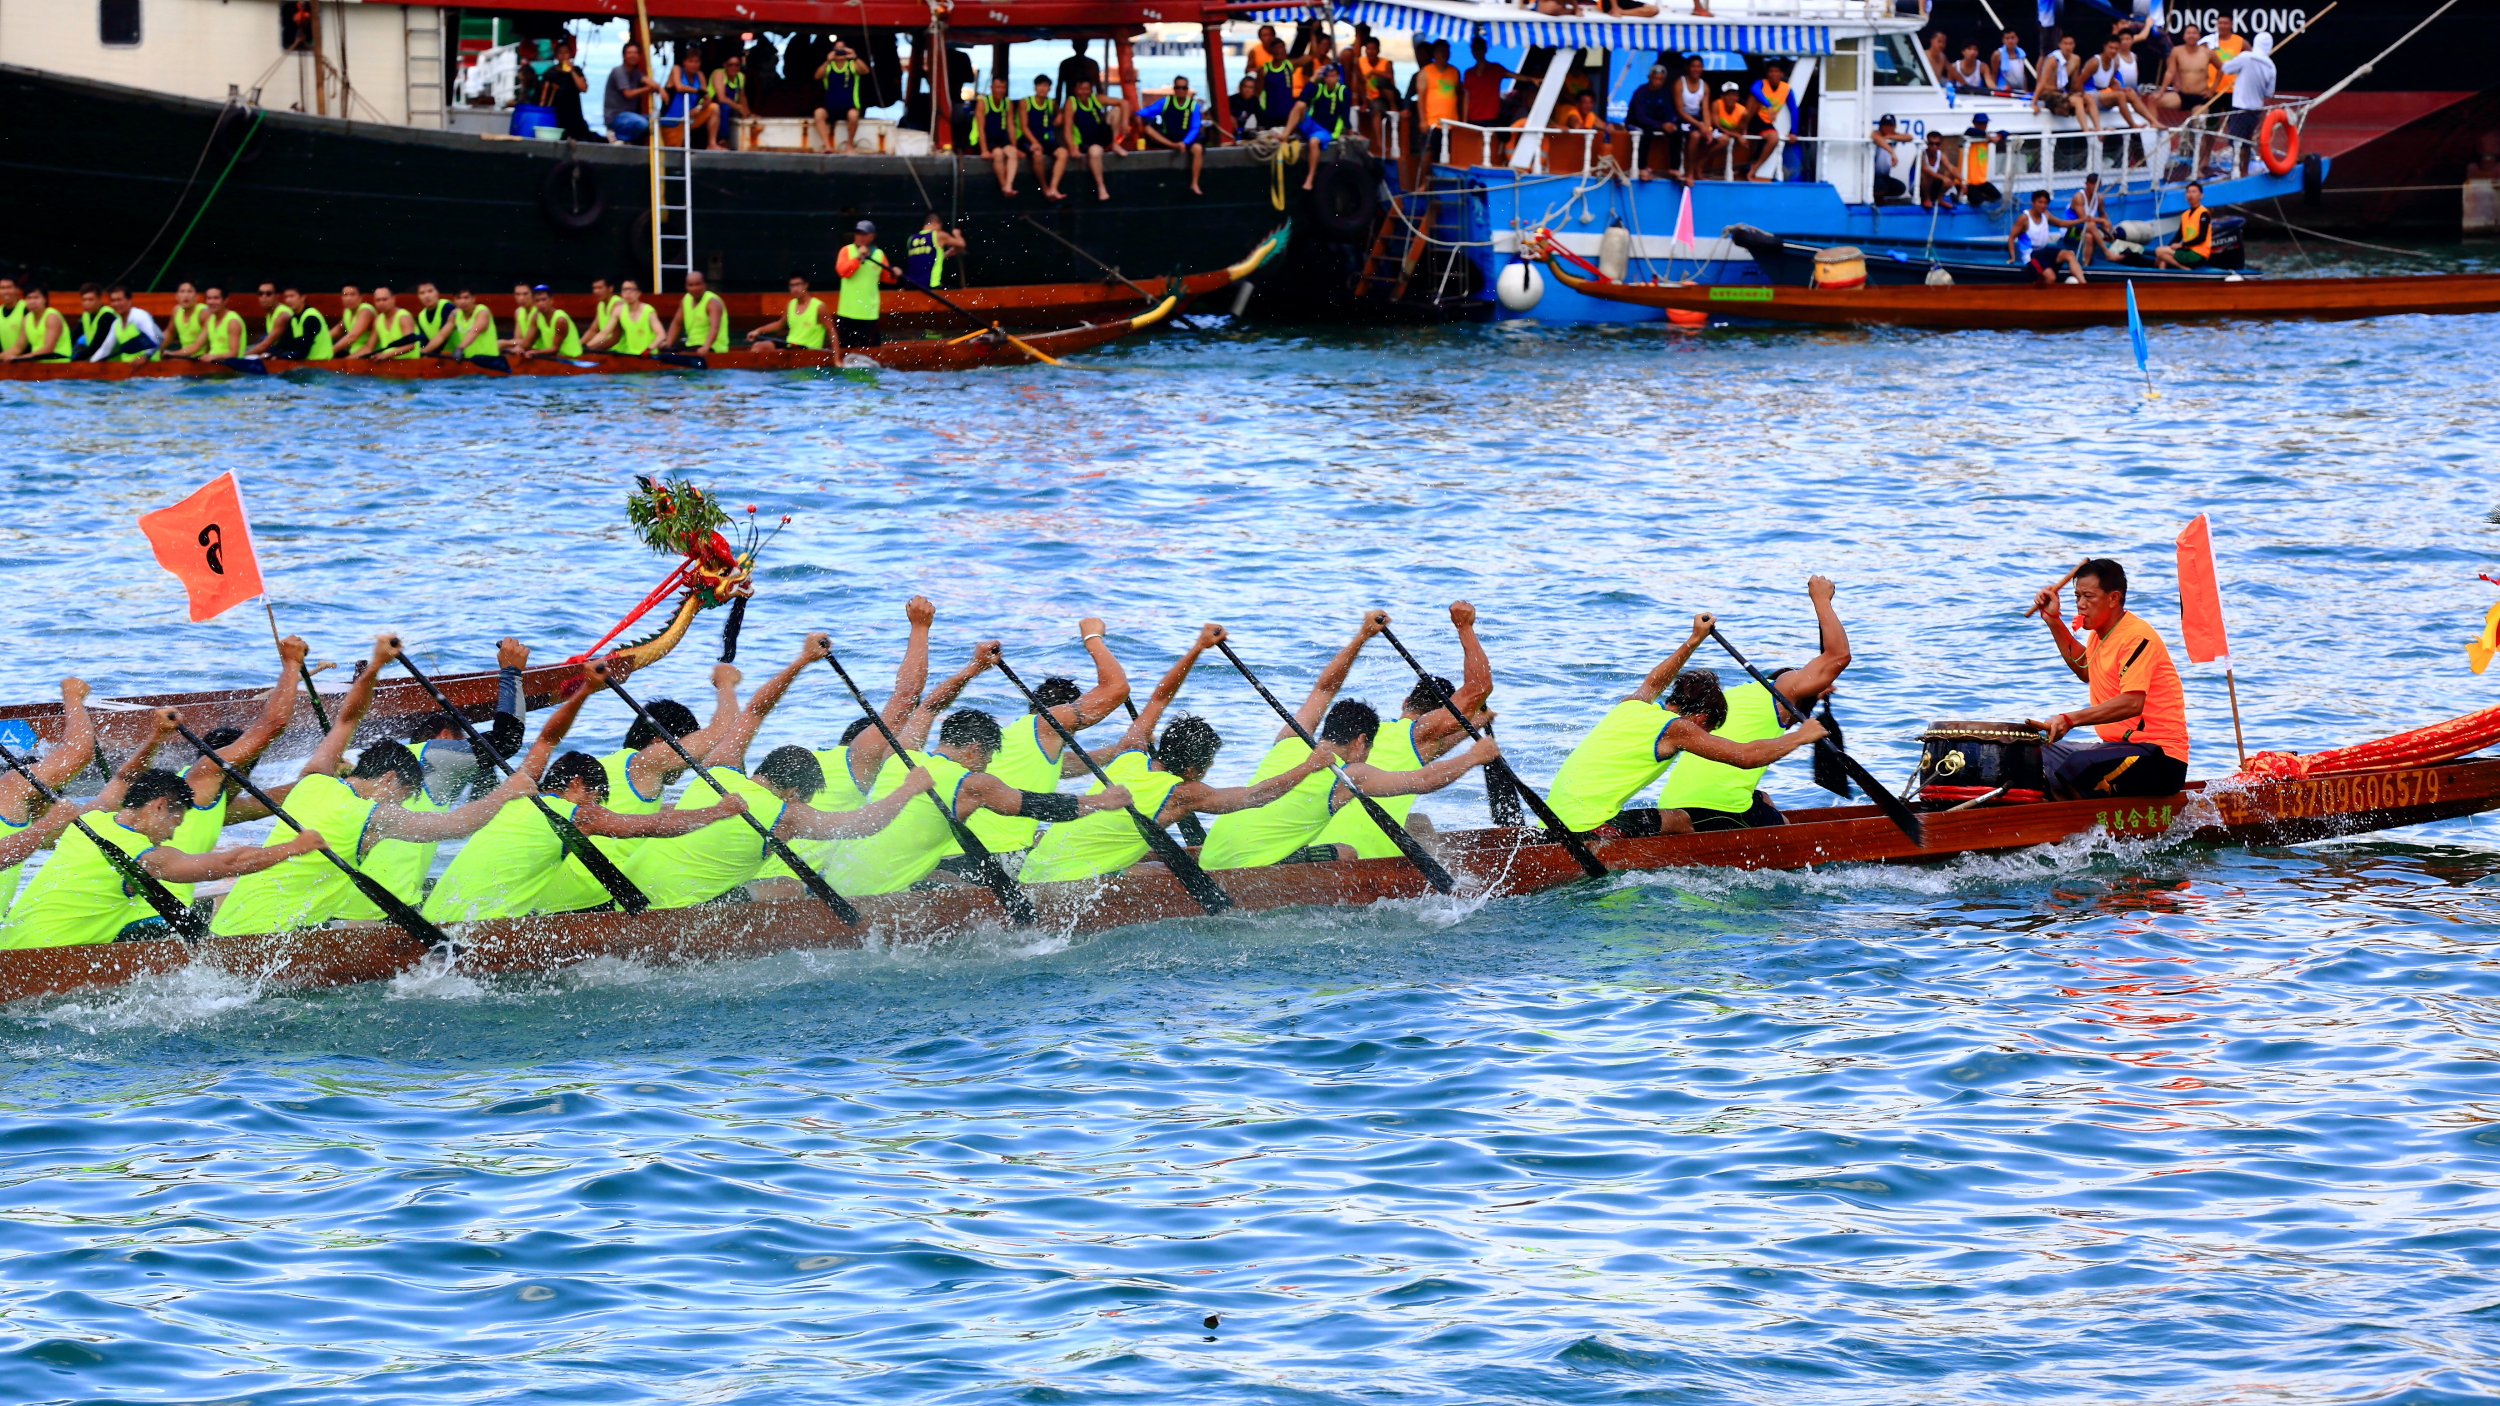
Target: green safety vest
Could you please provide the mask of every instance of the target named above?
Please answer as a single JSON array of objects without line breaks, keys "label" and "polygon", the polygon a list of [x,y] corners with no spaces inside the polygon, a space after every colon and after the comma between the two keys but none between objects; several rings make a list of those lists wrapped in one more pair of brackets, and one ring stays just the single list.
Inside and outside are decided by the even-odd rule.
[{"label": "green safety vest", "polygon": [[827,345],[827,334],[821,300],[811,295],[803,302],[794,298],[787,301],[785,311],[785,331],[787,345],[792,348],[821,349]]},{"label": "green safety vest", "polygon": [[26,309],[25,302],[21,301],[0,310],[0,352],[14,353],[23,350],[26,344],[24,320]]},{"label": "green safety vest", "polygon": [[77,350],[66,319],[59,309],[46,307],[38,320],[24,328],[28,350],[32,350],[44,345],[48,333],[50,350],[45,355],[45,359],[71,359]]},{"label": "green safety vest", "polygon": [[[0,950],[110,943],[129,925],[159,916],[86,835],[74,827],[63,832],[50,858],[27,884],[25,895],[14,904],[8,926],[0,931]],[[156,842],[123,824],[118,817],[93,815],[85,822],[102,840],[134,858],[156,847]]]},{"label": "green safety vest", "polygon": [[[369,357],[378,346],[381,320],[377,312],[376,317],[357,338],[343,346],[333,348],[339,357]],[[355,323],[358,312],[371,306],[367,303],[353,306],[342,305],[340,324],[341,329],[352,327]]]},{"label": "green safety vest", "polygon": [[178,305],[172,309],[170,317],[172,333],[167,343],[168,350],[186,350],[200,339],[205,308],[196,303],[186,309]]},{"label": "green safety vest", "polygon": [[240,314],[229,308],[220,315],[212,317],[207,326],[208,340],[207,356],[211,359],[226,359],[239,356],[248,344],[247,326]]},{"label": "green safety vest", "polygon": [[[1314,843],[1340,843],[1350,845],[1361,858],[1398,857],[1402,852],[1358,802],[1343,805]],[[1415,719],[1398,719],[1381,723],[1368,758],[1370,765],[1386,772],[1421,770],[1423,763],[1414,742]],[[1419,798],[1413,795],[1378,797],[1377,804],[1401,825]]]},{"label": "green safety vest", "polygon": [[[379,838],[364,854],[358,866],[400,899],[413,905],[423,897],[425,883],[438,853],[439,843]],[[423,787],[401,804],[406,811],[438,814],[447,809]],[[352,916],[379,917],[381,913],[360,895],[355,896],[358,905],[369,910]],[[429,741],[412,748],[423,767],[426,749],[434,744]]]},{"label": "green safety vest", "polygon": [[[216,935],[271,933],[318,926],[334,918],[375,918],[380,914],[327,856],[314,852],[295,855],[270,868],[239,878],[210,923]],[[284,800],[287,811],[311,829],[325,837],[337,857],[356,863],[377,802],[356,794],[344,780],[321,772],[299,778]],[[283,821],[274,823],[265,847],[284,844],[301,832]]]},{"label": "green safety vest", "polygon": [[[1659,808],[1695,808],[1742,813],[1752,806],[1754,792],[1767,767],[1742,769],[1685,752],[1676,756],[1659,794]],[[1784,731],[1769,691],[1755,682],[1726,692],[1727,719],[1713,734],[1734,742],[1748,742],[1779,737]]]},{"label": "green safety vest", "polygon": [[553,351],[564,357],[580,357],[583,353],[582,341],[577,328],[566,312],[556,307],[534,321],[535,336],[529,349],[540,351]]},{"label": "green safety vest", "polygon": [[654,308],[647,304],[619,307],[619,336],[616,346],[621,353],[636,355],[646,354],[656,347],[664,331]]},{"label": "green safety vest", "polygon": [[318,361],[333,359],[335,355],[332,329],[324,315],[308,305],[301,313],[295,315],[294,331],[300,336],[308,323],[312,330],[304,359]]},{"label": "green safety vest", "polygon": [[[430,308],[420,306],[414,314],[419,350],[432,343],[446,321],[456,310],[448,300],[439,300]],[[457,349],[447,341],[446,347],[456,353]]]},{"label": "green safety vest", "polygon": [[[832,887],[848,896],[902,891],[926,876],[944,859],[962,853],[949,824],[936,806],[923,798],[914,798],[893,821],[873,835],[851,839],[836,846],[825,874]],[[951,811],[969,770],[941,754],[912,752],[905,759],[888,756],[869,791],[871,801],[890,795],[902,784],[910,766],[926,766],[936,782],[932,793]]]},{"label": "green safety vest", "polygon": [[[1209,870],[1255,867],[1277,863],[1302,847],[1312,844],[1333,819],[1334,770],[1324,768],[1309,775],[1286,794],[1268,805],[1218,816],[1210,827],[1201,854],[1201,866]],[[1311,748],[1296,736],[1278,739],[1254,770],[1252,784],[1284,773],[1308,757]]]},{"label": "green safety vest", "polygon": [[[1147,841],[1125,809],[1099,811],[1057,824],[1035,845],[1017,877],[1024,883],[1068,881],[1115,874],[1144,859],[1149,853]],[[1135,810],[1160,823],[1162,808],[1173,789],[1183,780],[1178,774],[1151,767],[1145,751],[1125,751],[1103,766],[1107,776],[1130,789]],[[1086,794],[1099,794],[1104,788],[1098,781]]]},{"label": "green safety vest", "polygon": [[[417,356],[423,342],[415,315],[407,308],[397,308],[387,314],[377,313],[374,323],[374,346],[372,354],[385,359],[403,359]],[[405,339],[418,338],[415,342]]]},{"label": "green safety vest", "polygon": [[[823,812],[845,812],[859,809],[867,803],[867,797],[860,791],[851,775],[847,745],[815,751],[815,756],[824,773],[824,785],[806,801],[809,808]],[[792,851],[814,870],[822,871],[837,845],[844,841],[794,838],[786,842]],[[778,856],[769,857],[758,877],[794,879],[798,877]]]},{"label": "green safety vest", "polygon": [[[1002,743],[986,769],[988,774],[1022,791],[1056,792],[1061,773],[1060,763],[1047,756],[1040,738],[1049,725],[1036,713],[1009,722],[1002,730]],[[1040,823],[1027,817],[1002,815],[983,809],[966,820],[966,826],[996,854],[1030,849],[1036,837]]]},{"label": "green safety vest", "polygon": [[724,302],[718,294],[707,290],[704,294],[681,304],[685,342],[691,350],[713,352],[728,351],[729,321]]},{"label": "green safety vest", "polygon": [[159,351],[162,347],[147,347],[130,350],[120,350],[127,344],[142,335],[132,329],[116,314],[113,326],[109,334],[114,340],[116,349],[111,359],[120,362],[134,362],[148,359]]},{"label": "green safety vest", "polygon": [[[228,798],[222,791],[209,806],[189,806],[167,843],[168,847],[192,855],[204,855],[214,849],[222,835],[226,819]],[[166,888],[187,905],[193,900],[195,885],[167,883]]]},{"label": "green safety vest", "polygon": [[[764,840],[744,819],[730,815],[684,835],[642,841],[624,870],[657,909],[685,908],[714,899],[757,877],[769,853]],[[788,802],[753,780],[727,767],[713,767],[710,772],[728,792],[745,798],[750,815],[768,830],[777,825]],[[696,775],[675,808],[700,809],[719,799],[713,785]]]},{"label": "green safety vest", "polygon": [[454,332],[454,341],[461,344],[459,354],[465,357],[490,357],[498,354],[500,347],[496,321],[490,309],[481,304],[474,309],[470,320]]},{"label": "green safety vest", "polygon": [[[21,861],[0,870],[0,924],[4,924],[16,895],[23,865]],[[0,840],[23,830],[32,823],[31,815],[27,821],[13,821],[0,815]]]},{"label": "green safety vest", "polygon": [[1607,824],[1639,792],[1664,771],[1669,763],[1656,757],[1657,744],[1677,717],[1657,703],[1626,700],[1615,704],[1574,748],[1554,777],[1546,798],[1559,819],[1574,832],[1586,832]]},{"label": "green safety vest", "polygon": [[881,251],[872,246],[859,259],[851,273],[841,277],[836,314],[843,319],[865,322],[877,321],[881,311],[880,274],[887,266]]},{"label": "green safety vest", "polygon": [[79,329],[76,338],[81,358],[91,356],[101,344],[101,338],[118,327],[119,317],[109,309],[99,309],[93,312],[82,312],[79,316]]},{"label": "green safety vest", "polygon": [[[610,897],[577,857],[568,854],[555,826],[525,798],[515,798],[499,809],[493,819],[467,839],[425,900],[423,915],[438,922],[471,921],[596,908]],[[541,797],[557,815],[570,819],[577,813],[576,803],[554,797]]]}]

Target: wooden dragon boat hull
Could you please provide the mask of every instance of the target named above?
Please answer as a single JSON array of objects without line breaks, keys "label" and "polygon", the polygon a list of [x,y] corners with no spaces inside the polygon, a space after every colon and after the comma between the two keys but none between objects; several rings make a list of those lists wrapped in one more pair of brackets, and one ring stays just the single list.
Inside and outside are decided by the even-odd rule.
[{"label": "wooden dragon boat hull", "polygon": [[262,360],[257,371],[243,371],[221,363],[180,359],[123,363],[41,362],[0,363],[0,381],[110,381],[169,378],[238,378],[256,375],[342,375],[387,380],[433,380],[459,378],[557,377],[732,370],[757,371],[826,371],[850,368],[878,368],[900,371],[942,371],[1027,363],[1077,354],[1164,322],[1186,299],[1170,291],[1153,307],[1124,319],[1027,334],[1012,334],[993,328],[948,339],[925,337],[889,340],[878,346],[840,352],[777,348],[747,349],[699,356],[673,353],[663,357],[589,353],[577,358],[537,355],[512,358],[506,371],[455,358],[341,358],[325,361]]},{"label": "wooden dragon boat hull", "polygon": [[[1612,869],[1631,871],[1697,867],[1785,869],[1828,863],[1909,863],[2020,849],[2092,834],[2219,844],[2280,844],[2412,825],[2500,809],[2500,760],[2290,779],[2233,778],[2229,783],[2196,783],[2170,797],[2009,805],[1927,814],[1928,848],[1918,849],[1872,806],[1800,809],[1784,827],[1595,842],[1593,850]],[[794,949],[931,944],[968,931],[1003,928],[1004,916],[987,889],[968,887],[855,899],[862,926],[847,926],[811,898],[639,914],[575,914],[460,925],[458,966],[470,974],[549,972],[598,958],[665,964],[744,958]],[[274,935],[0,952],[0,1003],[202,968],[284,987],[316,987],[390,978],[428,960],[428,950],[393,927],[377,924]],[[1425,898],[1430,891],[1414,868],[1399,858],[1218,872],[1215,876],[1244,912]],[[1201,912],[1168,874],[1131,874],[1104,881],[1030,885],[1043,930],[1070,934],[1197,917]],[[1522,895],[1577,882],[1581,872],[1563,849],[1526,829],[1490,829],[1446,834],[1442,854],[1469,899]]]},{"label": "wooden dragon boat hull", "polygon": [[[1580,278],[1551,261],[1546,270],[1566,287],[1592,297],[1672,311],[1812,325],[1867,325],[1969,330],[2047,330],[2126,323],[2126,286],[2113,281],[2048,286],[1867,286],[1848,290],[1783,286],[1631,284]],[[2237,318],[2338,320],[2405,314],[2467,314],[2500,311],[2500,274],[2442,275],[2148,283],[2135,284],[2139,313],[2147,323]]]}]

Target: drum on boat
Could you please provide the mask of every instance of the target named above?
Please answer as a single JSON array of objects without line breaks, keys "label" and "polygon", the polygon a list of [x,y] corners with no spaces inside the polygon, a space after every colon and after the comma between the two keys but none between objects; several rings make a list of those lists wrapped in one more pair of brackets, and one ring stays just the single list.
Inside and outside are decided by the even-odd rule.
[{"label": "drum on boat", "polygon": [[2003,794],[1991,798],[2005,803],[2040,802],[2047,798],[2042,756],[2046,732],[2028,723],[1967,720],[1934,721],[1921,735],[1922,754],[1917,773],[1919,799],[1957,804],[1981,798],[2003,787]]},{"label": "drum on boat", "polygon": [[1863,287],[1867,279],[1867,271],[1862,250],[1853,246],[1833,246],[1815,253],[1811,275],[1812,287],[1835,289],[1853,289]]}]

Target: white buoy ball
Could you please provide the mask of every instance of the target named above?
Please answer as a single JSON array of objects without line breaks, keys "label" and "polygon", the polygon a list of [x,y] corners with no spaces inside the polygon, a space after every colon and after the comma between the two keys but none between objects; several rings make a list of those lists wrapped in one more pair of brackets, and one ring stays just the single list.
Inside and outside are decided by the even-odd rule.
[{"label": "white buoy ball", "polygon": [[1531,263],[1516,261],[1503,269],[1497,279],[1497,297],[1504,308],[1516,312],[1525,312],[1538,306],[1544,290],[1544,280],[1540,271]]}]

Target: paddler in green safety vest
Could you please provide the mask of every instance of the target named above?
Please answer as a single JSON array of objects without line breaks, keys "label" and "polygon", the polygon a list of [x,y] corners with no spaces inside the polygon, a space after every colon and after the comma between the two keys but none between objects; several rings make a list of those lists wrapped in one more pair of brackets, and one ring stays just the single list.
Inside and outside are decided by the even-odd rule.
[{"label": "paddler in green safety vest", "polygon": [[127,285],[115,284],[108,290],[107,299],[112,321],[104,334],[109,345],[100,346],[89,357],[95,361],[135,362],[152,358],[161,346],[164,334],[152,316],[145,310],[136,306]]},{"label": "paddler in green safety vest", "polygon": [[357,285],[347,284],[341,288],[337,324],[333,339],[335,355],[341,358],[363,358],[372,356],[378,344],[374,308]]},{"label": "paddler in green safety vest", "polygon": [[45,361],[64,361],[73,359],[76,351],[75,336],[68,318],[50,304],[48,292],[40,286],[30,285],[25,289],[22,307],[23,349],[0,354],[0,361],[32,360]]},{"label": "paddler in green safety vest", "polygon": [[509,364],[502,354],[495,318],[491,309],[480,302],[471,289],[464,286],[457,289],[451,302],[452,312],[439,325],[424,347],[424,354],[448,356],[497,371],[509,371]]},{"label": "paddler in green safety vest", "polygon": [[[0,947],[7,947],[20,870],[27,860],[55,846],[63,834],[71,830],[74,820],[84,817],[91,829],[105,823],[123,807],[128,786],[147,770],[156,749],[174,731],[159,718],[159,734],[128,757],[94,799],[84,805],[68,801],[47,807],[40,816],[20,825],[0,825]],[[92,759],[92,748],[77,753],[69,774],[73,775]],[[10,769],[7,774],[16,779],[16,770]],[[31,941],[20,945],[39,945]]]},{"label": "paddler in green safety vest", "polygon": [[898,282],[898,273],[875,243],[876,225],[864,218],[855,225],[851,242],[836,255],[839,288],[836,307],[834,351],[870,348],[881,344],[881,284]]},{"label": "paddler in green safety vest", "polygon": [[110,339],[117,320],[105,303],[103,291],[100,285],[91,282],[82,285],[80,291],[80,310],[73,322],[74,355],[81,361],[97,359],[98,349]]},{"label": "paddler in green safety vest", "polygon": [[[28,748],[12,745],[11,751],[26,762],[44,786],[56,792],[93,763],[98,753],[96,735],[85,701],[91,691],[84,681],[73,677],[61,680],[62,726],[59,737],[39,761],[30,758]],[[0,862],[0,919],[6,918],[18,886],[22,861],[43,846],[26,847],[15,844],[21,838],[39,831],[48,812],[41,811],[38,793],[14,767],[0,772],[0,844],[8,844],[16,857]]]},{"label": "paddler in green safety vest", "polygon": [[386,286],[377,286],[372,297],[374,347],[370,354],[377,359],[409,359],[419,354],[424,336],[412,311],[399,305],[393,290]]},{"label": "paddler in green safety vest", "polygon": [[557,305],[548,285],[540,284],[531,288],[533,341],[525,350],[531,355],[579,358],[584,352],[583,340],[571,316]]},{"label": "paddler in green safety vest", "polygon": [[326,361],[334,358],[334,343],[330,321],[316,308],[311,306],[300,289],[292,285],[283,285],[280,292],[280,309],[285,321],[272,323],[274,342],[264,354],[280,359],[304,361]]},{"label": "paddler in green safety vest", "polygon": [[26,344],[24,323],[25,309],[21,285],[12,277],[0,276],[0,359],[15,360]]},{"label": "paddler in green safety vest", "polygon": [[202,342],[206,311],[197,286],[188,279],[178,282],[174,295],[174,301],[160,355],[186,356],[193,346]]},{"label": "paddler in green safety vest", "polygon": [[[1078,623],[1081,644],[1096,665],[1097,684],[1082,692],[1072,677],[1046,676],[1033,687],[1035,701],[1024,715],[1002,725],[1002,740],[985,770],[992,776],[1019,790],[1055,791],[1064,775],[1083,774],[1083,766],[1068,755],[1062,734],[1041,716],[1042,706],[1070,733],[1082,733],[1118,711],[1130,693],[1126,674],[1107,643],[1105,621],[1089,615]],[[985,811],[967,821],[968,828],[994,853],[1009,854],[1031,849],[1039,830],[1034,818]]]},{"label": "paddler in green safety vest", "polygon": [[[1475,633],[1476,609],[1461,600],[1449,608],[1462,651],[1462,680],[1456,685],[1436,676],[1431,686],[1419,680],[1403,701],[1398,719],[1382,721],[1366,761],[1372,766],[1391,773],[1418,770],[1438,759],[1467,735],[1439,700],[1446,695],[1463,710],[1481,733],[1492,719],[1485,706],[1493,686],[1489,660]],[[1346,846],[1358,858],[1396,858],[1402,852],[1361,805],[1342,805],[1314,843]],[[1407,794],[1378,798],[1381,808],[1413,834],[1432,834],[1435,828],[1427,816],[1413,811],[1418,796]]]},{"label": "paddler in green safety vest", "polygon": [[[1322,671],[1295,717],[1302,729],[1315,733],[1322,744],[1332,744],[1349,777],[1371,798],[1430,794],[1500,754],[1492,738],[1416,769],[1389,771],[1368,762],[1380,724],[1376,711],[1360,701],[1336,699],[1365,643],[1390,624],[1386,611],[1367,611],[1356,633]],[[1332,772],[1313,773],[1272,803],[1222,816],[1210,828],[1199,859],[1208,870],[1255,867],[1288,862],[1321,862],[1355,857],[1350,847],[1318,842],[1340,807],[1359,804]],[[1253,772],[1253,784],[1281,774],[1302,762],[1311,750],[1293,727],[1283,727]]]},{"label": "paddler in green safety vest", "polygon": [[1576,833],[1615,837],[1637,837],[1688,832],[1692,826],[1680,810],[1630,809],[1630,802],[1684,752],[1741,769],[1763,767],[1827,734],[1822,725],[1809,719],[1774,738],[1739,742],[1716,734],[1728,719],[1728,704],[1715,673],[1705,669],[1685,670],[1691,654],[1709,635],[1715,618],[1706,612],[1695,616],[1691,636],[1599,720],[1573,749],[1554,778],[1546,798],[1560,820]]},{"label": "paddler in green safety vest", "polygon": [[528,283],[520,283],[513,286],[513,322],[511,335],[503,340],[502,347],[506,357],[521,355],[531,350],[537,336],[536,322],[535,285]]},{"label": "paddler in green safety vest", "polygon": [[603,337],[613,339],[615,332],[615,316],[623,301],[616,295],[611,281],[603,277],[594,277],[591,282],[591,294],[593,299],[594,319],[592,328],[584,334],[586,338],[595,339]]},{"label": "paddler in green safety vest", "polygon": [[785,346],[792,349],[822,350],[826,345],[828,330],[827,312],[822,301],[811,294],[809,280],[802,274],[792,273],[787,280],[788,297],[782,315],[749,333],[746,339],[750,345],[767,344]]},{"label": "paddler in green safety vest", "polygon": [[661,344],[695,353],[727,352],[730,344],[727,308],[721,296],[709,290],[703,273],[688,271],[684,290],[667,324]]},{"label": "paddler in green safety vest", "polygon": [[145,767],[145,761],[176,731],[174,711],[160,710],[153,735],[99,796],[99,806],[80,817],[94,838],[72,826],[66,813],[54,852],[17,901],[0,933],[0,950],[99,944],[167,935],[167,924],[145,893],[98,845],[109,845],[141,872],[163,884],[185,886],[264,873],[326,845],[317,830],[265,847],[241,847],[193,855],[170,844],[191,806],[192,785],[175,771]]},{"label": "paddler in green safety vest", "polygon": [[[397,638],[379,635],[366,668],[348,687],[328,735],[316,747],[281,802],[298,823],[327,837],[330,846],[407,903],[419,901],[431,854],[422,866],[409,862],[411,850],[466,837],[490,821],[505,800],[524,793],[532,783],[529,772],[517,772],[481,798],[448,810],[420,811],[407,803],[423,795],[424,767],[417,754],[398,741],[381,741],[365,747],[351,767],[345,756],[358,725],[371,705],[374,686],[384,667],[399,655]],[[297,857],[239,881],[216,912],[210,930],[223,936],[319,927],[335,919],[379,919],[380,910],[326,859]],[[282,821],[274,827],[268,844],[279,847],[296,838],[296,829]]]},{"label": "paddler in green safety vest", "polygon": [[[711,780],[693,773],[679,809],[710,805],[736,796],[768,832],[784,840],[832,841],[875,834],[932,784],[930,771],[917,767],[887,792],[850,811],[820,812],[804,801],[824,786],[823,768],[807,748],[786,745],[769,753],[751,778],[744,774],[745,755],[755,735],[804,668],[830,654],[830,637],[812,632],[793,661],[760,685],[702,758]],[[657,908],[682,908],[710,902],[798,895],[796,880],[759,881],[771,852],[752,826],[732,815],[676,837],[643,841],[624,868]]]},{"label": "paddler in green safety vest", "polygon": [[[1766,767],[1737,767],[1688,751],[1673,760],[1657,798],[1660,811],[1680,811],[1691,828],[1700,831],[1754,828],[1786,823],[1781,813],[1757,787]],[[1833,606],[1834,583],[1819,574],[1808,579],[1807,592],[1818,620],[1819,653],[1804,666],[1764,671],[1783,697],[1794,706],[1794,716],[1804,716],[1828,696],[1840,674],[1851,660],[1846,634]],[[1712,730],[1717,737],[1731,742],[1750,743],[1779,738],[1786,729],[1768,690],[1751,681],[1723,690],[1727,711],[1725,722]]]},{"label": "paddler in green safety vest", "polygon": [[273,282],[263,281],[257,288],[257,297],[264,324],[263,336],[246,347],[243,355],[258,357],[277,357],[289,338],[288,330],[291,323],[291,314],[283,307],[279,288]]},{"label": "paddler in green safety vest", "polygon": [[639,282],[626,278],[620,284],[619,300],[612,318],[584,344],[589,351],[612,351],[624,355],[647,356],[658,349],[663,330],[655,308],[644,302]]},{"label": "paddler in green safety vest", "polygon": [[451,334],[455,313],[453,305],[442,296],[437,285],[430,280],[419,282],[416,288],[417,308],[413,311],[417,341],[411,356],[458,355]]},{"label": "paddler in green safety vest", "polygon": [[[1214,726],[1194,715],[1176,717],[1157,740],[1154,730],[1203,652],[1226,638],[1223,626],[1209,623],[1154,689],[1127,730],[1107,752],[1094,754],[1108,777],[1129,790],[1133,806],[1157,825],[1169,827],[1192,814],[1218,816],[1269,805],[1327,767],[1338,756],[1336,747],[1324,745],[1284,771],[1247,786],[1213,787],[1205,781],[1223,743]],[[1027,883],[1075,881],[1117,874],[1143,862],[1158,870],[1161,862],[1148,859],[1148,842],[1125,811],[1105,811],[1052,827],[1032,849],[1017,877]]]},{"label": "paddler in green safety vest", "polygon": [[[243,794],[224,768],[204,755],[193,761],[184,775],[191,788],[188,807],[175,831],[165,842],[175,850],[202,856],[214,850],[227,827],[268,817],[257,801]],[[217,727],[201,738],[228,764],[247,773],[290,724],[298,695],[298,678],[309,649],[300,637],[288,636],[278,642],[279,676],[250,728]],[[174,882],[167,885],[186,905],[193,901],[192,885]]]}]

